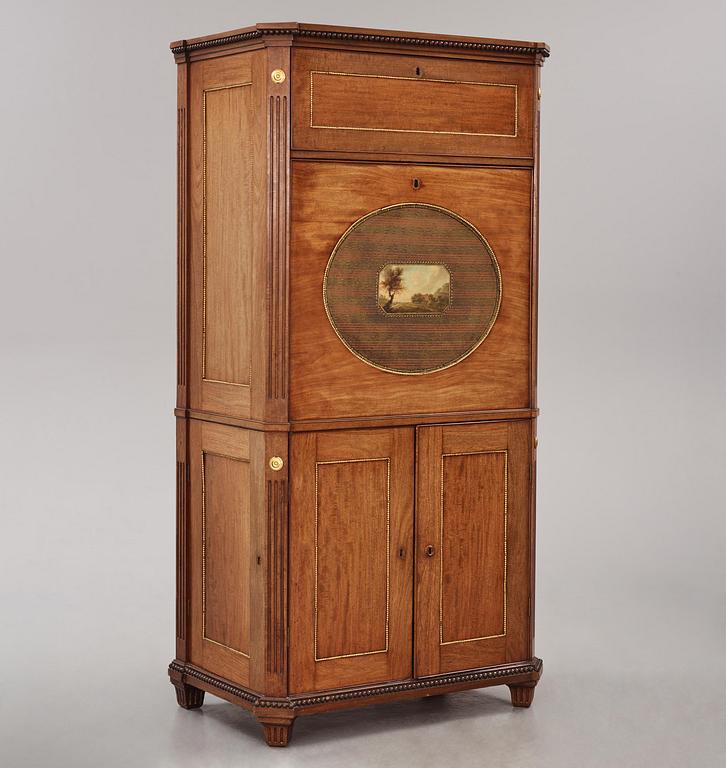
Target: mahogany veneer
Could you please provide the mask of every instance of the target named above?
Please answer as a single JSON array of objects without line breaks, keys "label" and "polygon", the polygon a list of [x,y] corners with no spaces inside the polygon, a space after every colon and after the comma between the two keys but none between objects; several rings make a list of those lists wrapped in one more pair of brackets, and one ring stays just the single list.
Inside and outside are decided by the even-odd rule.
[{"label": "mahogany veneer", "polygon": [[207,691],[253,711],[271,747],[287,745],[295,717],[326,710],[501,684],[509,685],[513,706],[529,707],[543,666],[534,653],[534,581],[539,71],[550,50],[543,44],[278,22],[171,44],[178,68],[177,638],[169,673],[181,708],[199,708]]}]

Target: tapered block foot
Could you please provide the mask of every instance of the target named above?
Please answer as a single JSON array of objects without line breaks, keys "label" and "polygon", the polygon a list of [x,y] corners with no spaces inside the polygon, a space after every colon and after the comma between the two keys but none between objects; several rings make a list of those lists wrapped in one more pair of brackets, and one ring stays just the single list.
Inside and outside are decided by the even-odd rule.
[{"label": "tapered block foot", "polygon": [[262,723],[266,742],[270,747],[284,747],[288,745],[292,733],[293,723]]},{"label": "tapered block foot", "polygon": [[531,704],[533,700],[536,683],[530,683],[532,684],[509,685],[512,705],[515,707],[519,707],[528,708]]},{"label": "tapered block foot", "polygon": [[254,709],[254,714],[259,723],[262,725],[266,742],[270,747],[283,747],[287,746],[291,737],[295,716],[292,709],[260,707]]},{"label": "tapered block foot", "polygon": [[181,682],[172,681],[176,691],[177,701],[180,707],[188,710],[200,708],[203,704],[205,692],[185,683]]}]

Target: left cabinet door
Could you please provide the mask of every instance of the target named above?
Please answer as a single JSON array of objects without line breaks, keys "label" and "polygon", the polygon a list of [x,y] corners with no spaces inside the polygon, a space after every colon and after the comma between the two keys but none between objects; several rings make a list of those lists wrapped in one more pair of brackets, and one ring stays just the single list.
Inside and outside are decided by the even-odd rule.
[{"label": "left cabinet door", "polygon": [[256,447],[257,434],[240,428],[191,420],[189,428],[190,505],[188,545],[189,549],[190,641],[190,662],[243,686],[252,684],[250,658],[257,656],[259,619],[256,614],[258,602],[255,591],[260,580],[256,556],[260,535],[258,517],[252,513],[257,505],[255,478],[259,472]]},{"label": "left cabinet door", "polygon": [[295,434],[291,439],[290,578],[290,692],[295,693],[410,678],[412,674],[412,627],[414,430],[409,428]]}]

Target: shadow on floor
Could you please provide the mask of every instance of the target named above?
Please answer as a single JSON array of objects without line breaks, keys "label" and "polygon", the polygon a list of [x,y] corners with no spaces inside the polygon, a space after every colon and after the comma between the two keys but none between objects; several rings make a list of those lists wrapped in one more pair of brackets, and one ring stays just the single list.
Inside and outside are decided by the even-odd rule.
[{"label": "shadow on floor", "polygon": [[[320,745],[332,740],[344,740],[361,738],[373,733],[380,734],[399,731],[439,722],[453,722],[464,719],[512,712],[508,688],[502,686],[497,688],[467,691],[395,702],[385,703],[339,711],[299,717],[295,722],[291,743],[298,745]],[[242,735],[261,742],[263,738],[262,728],[249,712],[207,694],[203,709],[197,711],[204,716],[234,728]]]}]

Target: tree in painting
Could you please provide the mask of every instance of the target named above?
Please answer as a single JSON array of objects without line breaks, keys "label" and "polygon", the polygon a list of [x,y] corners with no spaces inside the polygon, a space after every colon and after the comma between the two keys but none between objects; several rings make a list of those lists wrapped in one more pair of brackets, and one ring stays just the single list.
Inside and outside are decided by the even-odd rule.
[{"label": "tree in painting", "polygon": [[383,307],[384,311],[388,312],[391,311],[394,300],[396,294],[401,292],[404,288],[402,276],[403,272],[403,267],[399,266],[387,266],[382,273],[381,286],[388,294],[388,300]]}]

